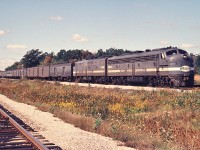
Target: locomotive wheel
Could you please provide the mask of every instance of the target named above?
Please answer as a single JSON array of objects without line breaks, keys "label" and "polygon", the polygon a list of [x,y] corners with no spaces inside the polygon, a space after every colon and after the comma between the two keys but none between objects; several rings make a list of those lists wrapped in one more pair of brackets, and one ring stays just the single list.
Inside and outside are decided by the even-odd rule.
[{"label": "locomotive wheel", "polygon": [[169,83],[170,88],[174,88],[175,86],[174,87],[174,83],[175,82],[171,81]]},{"label": "locomotive wheel", "polygon": [[163,87],[164,87],[165,84],[163,79],[161,78],[158,82],[158,86]]},{"label": "locomotive wheel", "polygon": [[117,84],[122,85],[123,85],[123,79],[122,78],[118,78],[117,80]]},{"label": "locomotive wheel", "polygon": [[152,82],[152,87],[154,87],[158,86],[158,82],[156,78],[154,78]]},{"label": "locomotive wheel", "polygon": [[103,81],[100,77],[99,82],[101,84],[103,84]]},{"label": "locomotive wheel", "polygon": [[125,78],[123,81],[123,85],[127,85],[127,80]]},{"label": "locomotive wheel", "polygon": [[114,85],[118,84],[117,83],[116,79],[112,79],[112,84]]},{"label": "locomotive wheel", "polygon": [[81,78],[77,78],[75,81],[75,82],[80,83],[81,83]]},{"label": "locomotive wheel", "polygon": [[147,83],[148,82],[149,87],[150,86],[153,86],[153,79],[150,77],[149,76]]}]

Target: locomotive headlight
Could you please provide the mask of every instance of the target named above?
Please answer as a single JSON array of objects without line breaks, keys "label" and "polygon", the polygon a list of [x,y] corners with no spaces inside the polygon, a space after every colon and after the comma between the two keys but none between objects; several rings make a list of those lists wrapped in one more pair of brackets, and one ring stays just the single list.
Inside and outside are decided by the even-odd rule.
[{"label": "locomotive headlight", "polygon": [[179,69],[184,72],[188,72],[192,69],[188,66],[183,66]]},{"label": "locomotive headlight", "polygon": [[185,55],[183,55],[183,59],[186,59],[189,58]]}]

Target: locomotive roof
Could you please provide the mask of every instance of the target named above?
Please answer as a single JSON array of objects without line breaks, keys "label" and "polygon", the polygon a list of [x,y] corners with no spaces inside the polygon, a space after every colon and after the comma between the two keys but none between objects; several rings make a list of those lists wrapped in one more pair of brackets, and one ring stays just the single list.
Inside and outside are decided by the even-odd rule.
[{"label": "locomotive roof", "polygon": [[95,61],[99,60],[100,61],[107,59],[110,60],[119,59],[133,57],[143,56],[154,55],[158,54],[171,50],[177,50],[180,48],[174,47],[173,47],[169,46],[171,47],[161,48],[155,49],[143,51],[136,51],[135,53],[131,54],[123,55],[119,56],[115,56],[108,58],[109,57],[105,58],[100,58],[96,59],[84,60],[76,62],[77,63],[82,63]]},{"label": "locomotive roof", "polygon": [[105,58],[97,58],[99,59],[95,59],[83,60],[75,62],[78,63],[90,62],[99,60],[100,61],[107,59]]},{"label": "locomotive roof", "polygon": [[119,59],[133,57],[143,56],[154,55],[158,54],[171,50],[178,50],[178,48],[176,47],[168,47],[166,48],[162,48],[150,50],[145,51],[137,53],[135,53],[127,55],[118,56],[114,56],[110,58],[108,58],[108,60]]}]

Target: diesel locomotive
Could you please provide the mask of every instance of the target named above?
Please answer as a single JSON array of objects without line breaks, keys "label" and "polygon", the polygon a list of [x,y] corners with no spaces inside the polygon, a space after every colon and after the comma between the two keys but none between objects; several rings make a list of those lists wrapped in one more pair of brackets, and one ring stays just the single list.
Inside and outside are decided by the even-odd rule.
[{"label": "diesel locomotive", "polygon": [[155,49],[151,51],[149,49],[145,52],[140,53],[126,56],[113,57],[108,59],[108,75],[109,79],[115,82],[140,82],[148,84],[154,86],[194,86],[194,69],[193,60],[191,56],[185,51],[177,48],[167,47],[169,48]]},{"label": "diesel locomotive", "polygon": [[32,79],[38,78],[50,80],[71,81],[108,84],[106,83],[119,84],[141,83],[153,86],[194,86],[194,71],[193,58],[184,50],[180,49],[176,47],[168,47],[166,48],[162,48],[150,50],[142,51],[138,51],[132,54],[120,56],[106,57],[107,58],[95,59],[78,61],[74,63],[50,64],[50,65],[27,68],[0,72],[0,77],[15,78],[19,78],[26,77]]}]

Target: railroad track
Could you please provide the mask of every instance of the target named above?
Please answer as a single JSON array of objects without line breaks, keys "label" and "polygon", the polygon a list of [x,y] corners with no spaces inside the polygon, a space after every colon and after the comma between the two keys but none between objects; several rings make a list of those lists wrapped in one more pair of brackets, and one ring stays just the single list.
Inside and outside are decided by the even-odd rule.
[{"label": "railroad track", "polygon": [[6,149],[4,150],[61,150],[61,148],[57,146],[56,146],[52,143],[51,143],[32,129],[32,128],[23,123],[20,119],[15,116],[0,105],[0,149],[2,150]]}]

